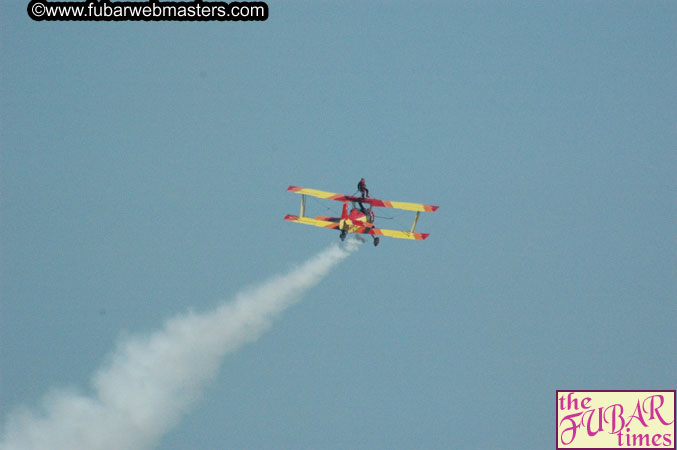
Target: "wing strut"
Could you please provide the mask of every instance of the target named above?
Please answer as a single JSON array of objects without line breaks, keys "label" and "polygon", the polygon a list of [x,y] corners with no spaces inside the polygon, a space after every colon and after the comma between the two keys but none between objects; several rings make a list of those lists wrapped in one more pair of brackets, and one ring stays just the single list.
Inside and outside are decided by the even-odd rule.
[{"label": "wing strut", "polygon": [[304,217],[305,215],[306,198],[305,194],[302,194],[301,199],[301,204],[300,217]]},{"label": "wing strut", "polygon": [[413,224],[411,228],[410,233],[413,233],[417,224],[418,218],[419,220],[420,211],[417,211],[416,214]]}]

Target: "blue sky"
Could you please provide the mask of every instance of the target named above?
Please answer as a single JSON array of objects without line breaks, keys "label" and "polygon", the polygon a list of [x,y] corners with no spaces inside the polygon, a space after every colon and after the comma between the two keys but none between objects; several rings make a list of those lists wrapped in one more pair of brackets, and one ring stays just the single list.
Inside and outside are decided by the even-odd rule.
[{"label": "blue sky", "polygon": [[[269,2],[269,20],[249,23],[37,23],[27,17],[25,1],[1,4],[0,127],[1,199],[0,422],[22,405],[34,410],[48,391],[59,387],[88,392],[90,379],[123,337],[156,330],[166,319],[189,310],[209,311],[238,292],[309,258],[337,239],[337,233],[283,222],[285,213],[298,213],[299,197],[284,191],[291,184],[350,194],[362,176],[376,198],[440,204],[440,210],[422,217],[416,230],[432,233],[425,243],[383,239],[379,248],[363,245],[256,342],[225,358],[218,375],[187,415],[161,441],[157,449],[210,448],[549,448],[554,442],[554,394],[557,389],[675,389],[675,304],[677,55],[675,2],[427,2]],[[414,215],[404,212],[377,223],[387,228],[408,228]],[[307,207],[320,216],[341,206],[313,200]]]}]

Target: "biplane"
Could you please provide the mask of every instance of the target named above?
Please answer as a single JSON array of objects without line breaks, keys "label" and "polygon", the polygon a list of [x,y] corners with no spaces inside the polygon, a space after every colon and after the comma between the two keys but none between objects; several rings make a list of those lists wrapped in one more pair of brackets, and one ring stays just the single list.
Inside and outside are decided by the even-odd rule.
[{"label": "biplane", "polygon": [[[284,219],[288,221],[325,228],[340,230],[340,239],[344,240],[348,233],[367,234],[372,235],[375,247],[379,244],[379,236],[387,236],[395,238],[417,240],[425,240],[430,234],[414,232],[421,212],[433,212],[437,210],[438,206],[404,202],[386,201],[369,197],[347,195],[293,186],[289,186],[286,191],[301,194],[301,204],[300,215],[286,215]],[[376,217],[372,207],[379,207],[392,208],[416,212],[413,224],[409,231],[404,231],[376,228],[374,224]],[[318,216],[314,218],[306,217],[306,196],[309,196],[343,202],[341,217],[334,217]]]}]

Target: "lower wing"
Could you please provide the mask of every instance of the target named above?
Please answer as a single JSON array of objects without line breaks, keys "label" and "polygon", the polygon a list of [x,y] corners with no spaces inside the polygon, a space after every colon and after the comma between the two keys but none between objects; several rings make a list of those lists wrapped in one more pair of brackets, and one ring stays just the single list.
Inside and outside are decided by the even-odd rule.
[{"label": "lower wing", "polygon": [[[369,228],[357,226],[353,226],[345,230],[349,233],[368,234],[379,236],[385,236],[402,239],[419,240],[425,240],[429,235],[429,233],[422,233],[376,228]],[[307,217],[301,217],[293,215],[286,215],[284,219],[288,221],[330,229],[339,229],[340,225],[340,218],[326,217],[319,217],[315,219]]]},{"label": "lower wing", "polygon": [[351,227],[351,229],[345,230],[352,233],[365,234],[369,234],[379,236],[385,236],[402,239],[419,240],[425,240],[429,235],[429,233],[420,233],[386,229],[375,228],[371,228],[356,226]]},{"label": "lower wing", "polygon": [[429,235],[429,233],[423,233],[411,232],[395,230],[374,228],[371,228],[368,232],[368,234],[376,235],[381,236],[386,236],[395,238],[417,240],[425,240]]},{"label": "lower wing", "polygon": [[[339,223],[326,220],[321,220],[315,219],[308,217],[301,217],[293,215],[286,215],[284,219],[288,221],[309,225],[326,228],[333,229],[339,229]],[[334,219],[332,218],[325,218],[328,219]]]}]

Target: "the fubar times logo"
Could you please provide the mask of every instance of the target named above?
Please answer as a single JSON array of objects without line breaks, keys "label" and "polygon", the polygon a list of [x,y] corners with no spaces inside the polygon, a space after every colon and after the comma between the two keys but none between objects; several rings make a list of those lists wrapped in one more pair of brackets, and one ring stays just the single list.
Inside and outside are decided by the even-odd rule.
[{"label": "the fubar times logo", "polygon": [[612,391],[574,391],[556,390],[556,401],[557,450],[570,449],[676,449],[675,391],[628,391],[624,390]]}]

